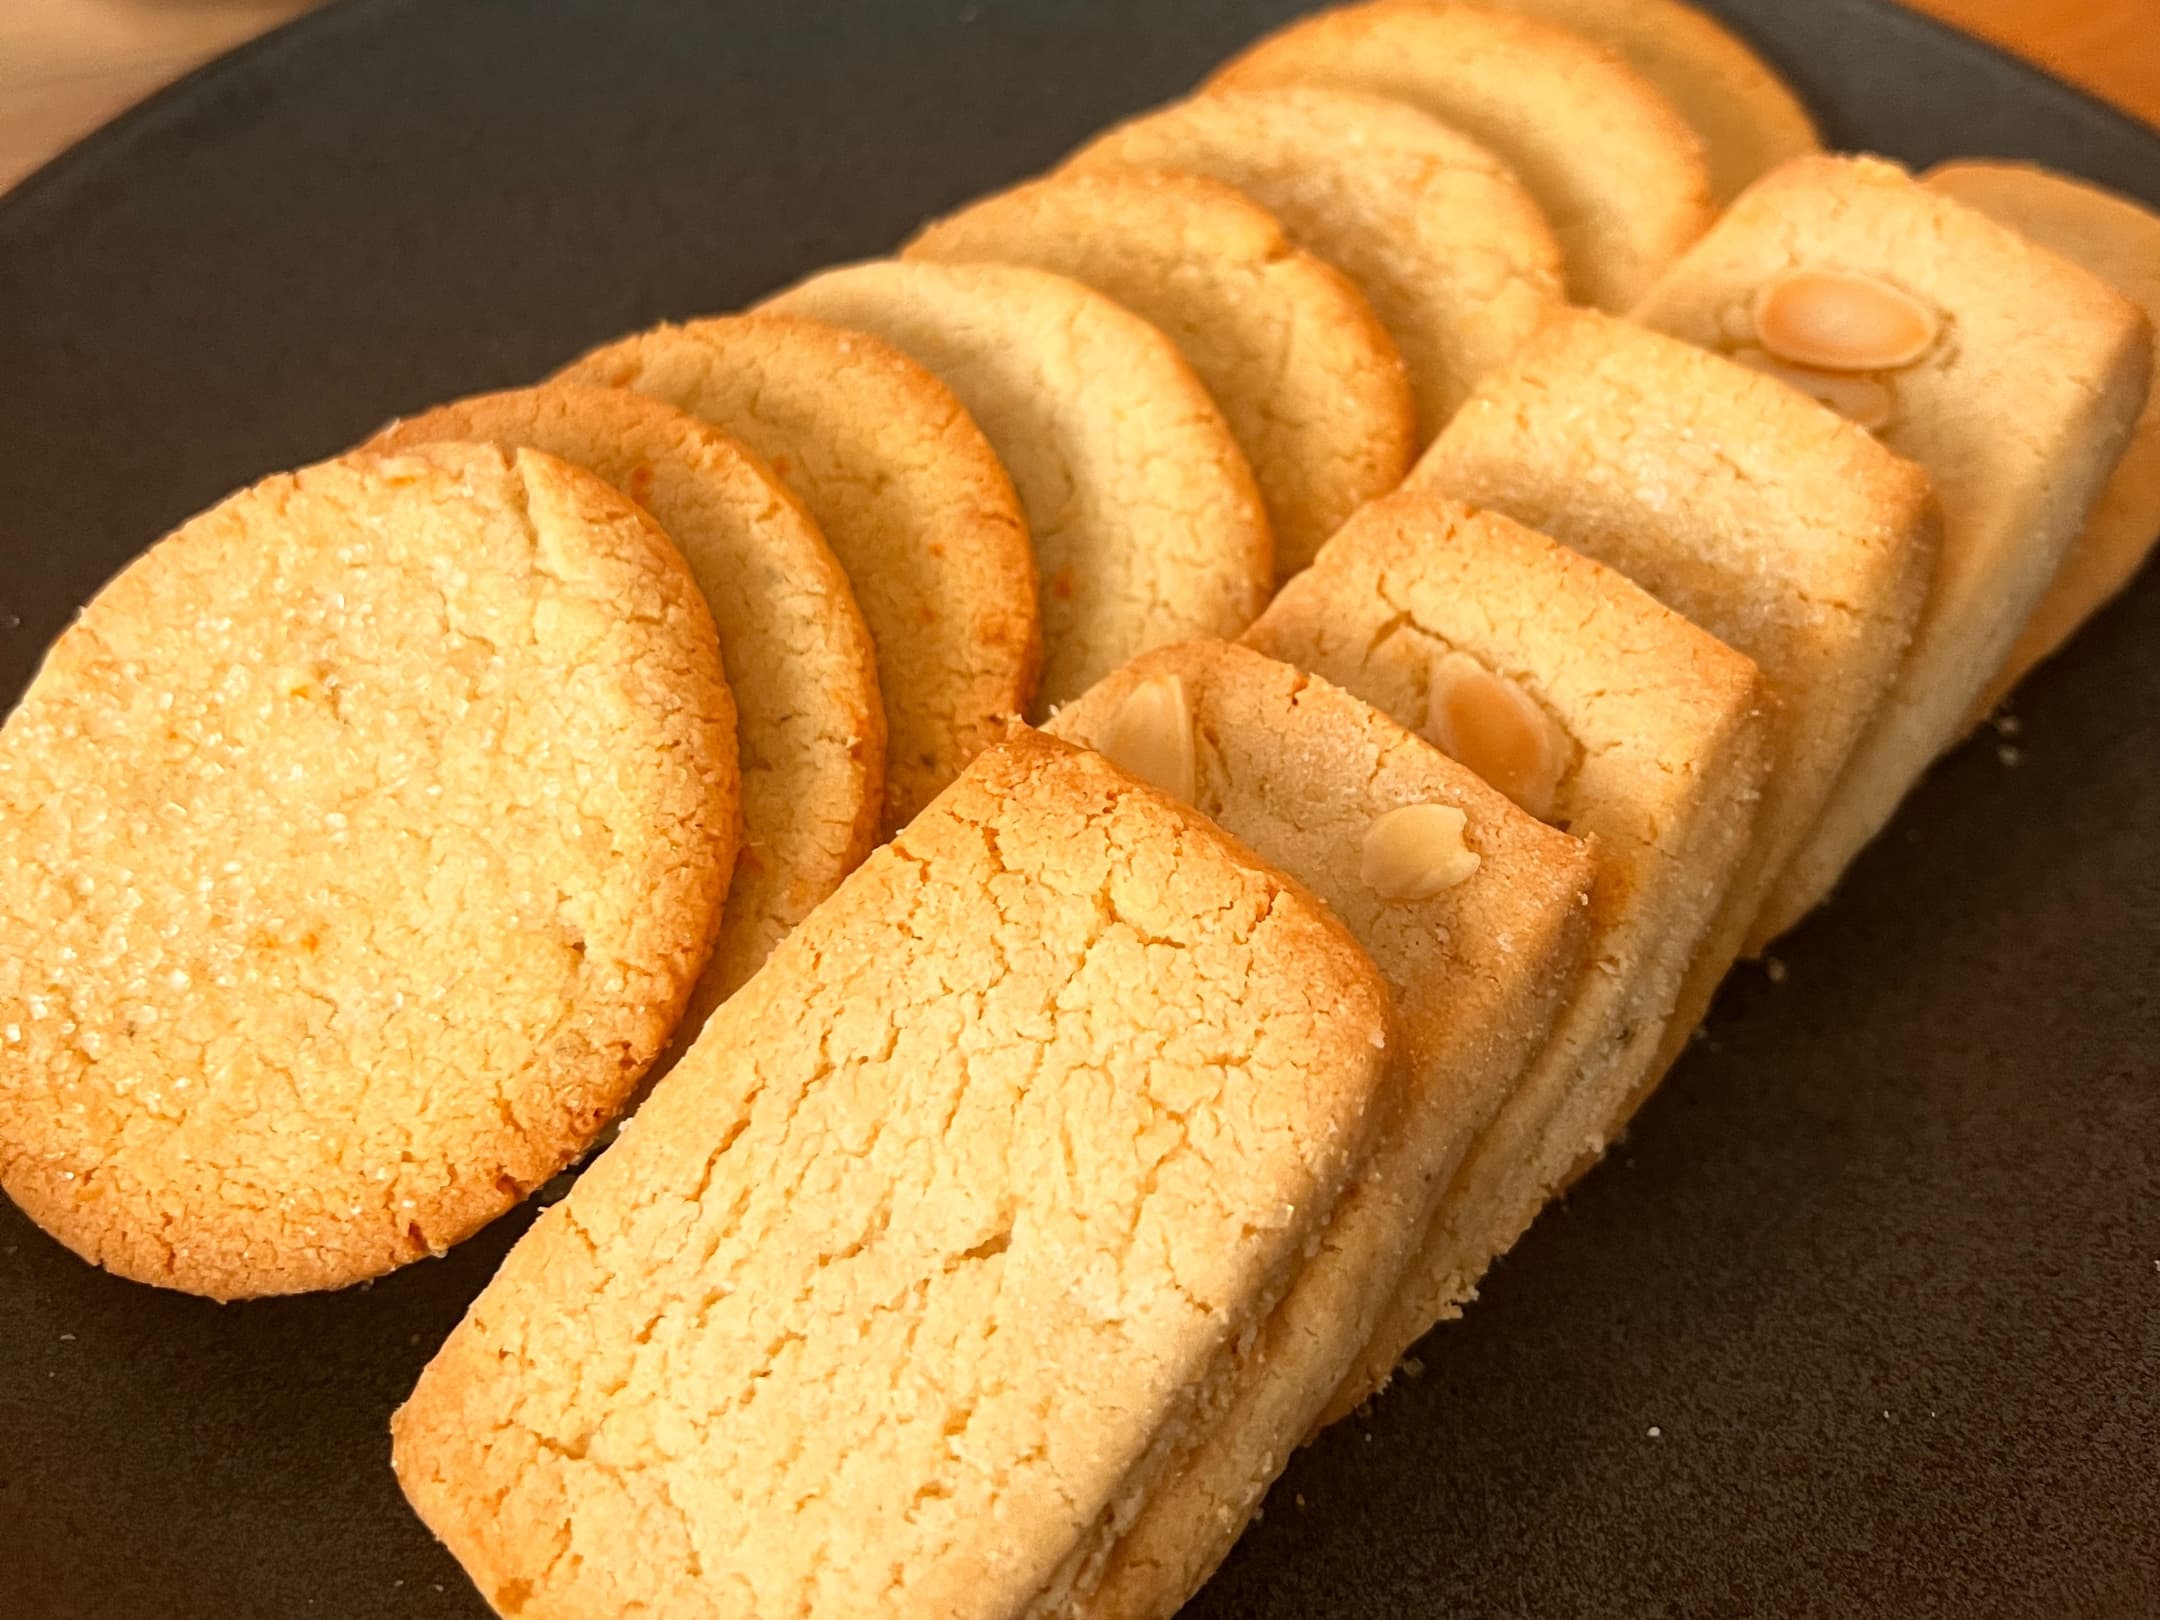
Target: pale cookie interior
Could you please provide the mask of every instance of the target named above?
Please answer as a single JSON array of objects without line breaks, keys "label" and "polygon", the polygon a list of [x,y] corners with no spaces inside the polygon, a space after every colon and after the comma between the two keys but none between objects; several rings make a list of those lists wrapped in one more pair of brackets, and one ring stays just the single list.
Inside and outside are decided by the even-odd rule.
[{"label": "pale cookie interior", "polygon": [[[1338,688],[1241,647],[1196,642],[1146,655],[1059,712],[1055,732],[1102,747],[1137,694],[1173,681],[1185,692],[1203,745],[1196,804],[1229,833],[1314,891],[1346,922],[1388,981],[1400,1012],[1402,1105],[1279,1307],[1239,1349],[1217,1409],[1182,1449],[1164,1483],[1105,1558],[1100,1583],[1077,1611],[1098,1618],[1163,1615],[1195,1590],[1225,1553],[1358,1354],[1422,1236],[1434,1199],[1539,1044],[1582,959],[1593,862],[1583,845],[1537,823],[1408,731]],[[1455,880],[1420,898],[1380,896],[1364,878],[1361,845],[1374,827],[1402,817],[1444,819]]]},{"label": "pale cookie interior", "polygon": [[1788,159],[1820,149],[1820,139],[1811,115],[1791,87],[1739,38],[1696,7],[1677,0],[1477,0],[1488,8],[1518,12],[1565,28],[1614,49],[1664,95],[1704,142],[1713,201],[1721,207],[1757,178]]},{"label": "pale cookie interior", "polygon": [[411,1501],[497,1607],[553,1614],[799,1615],[809,1593],[827,1612],[1007,1616],[1053,1601],[1100,1527],[1130,1516],[1157,1483],[1161,1438],[1184,1429],[1240,1334],[1271,1309],[1394,1102],[1386,989],[1338,923],[1200,819],[1061,744],[1027,735],[993,749],[846,884],[725,1007],[608,1152],[515,1248],[393,1420],[393,1460]]},{"label": "pale cookie interior", "polygon": [[674,1043],[685,1048],[714,1007],[758,969],[771,950],[869,852],[881,810],[884,722],[871,643],[842,571],[811,517],[756,458],[729,438],[657,401],[622,392],[559,384],[468,398],[392,424],[369,442],[385,450],[460,438],[543,450],[584,467],[647,508],[681,549],[714,616],[737,710],[742,802],[741,853],[717,940]]},{"label": "pale cookie interior", "polygon": [[1458,655],[1521,685],[1566,732],[1579,760],[1558,786],[1552,817],[1596,848],[1588,969],[1570,986],[1548,1041],[1482,1133],[1440,1200],[1401,1286],[1329,1410],[1337,1417],[1385,1382],[1402,1353],[1438,1320],[1458,1313],[1487,1267],[1516,1240],[1584,1158],[1601,1152],[1660,1071],[1660,1039],[1750,845],[1769,762],[1768,695],[1750,663],[1609,570],[1497,515],[1478,513],[1428,492],[1407,490],[1366,507],[1247,632],[1248,644],[1339,684],[1407,726],[1431,734],[1432,674]]},{"label": "pale cookie interior", "polygon": [[1249,462],[1267,507],[1280,575],[1295,572],[1356,507],[1400,483],[1417,448],[1414,408],[1403,360],[1362,294],[1341,272],[1289,243],[1274,218],[1230,186],[1195,175],[1106,170],[1057,174],[983,199],[926,227],[904,250],[907,258],[1020,263],[1073,277],[1139,314],[1172,338],[1221,409]]},{"label": "pale cookie interior", "polygon": [[1708,168],[1701,140],[1649,81],[1611,52],[1563,29],[1522,16],[1465,5],[1373,0],[1305,16],[1258,42],[1220,68],[1212,83],[1230,89],[1309,83],[1393,96],[1429,113],[1489,148],[1512,168],[1541,207],[1563,247],[1571,296],[1608,310],[1626,310],[1713,218]]},{"label": "pale cookie interior", "polygon": [[1829,800],[1848,757],[1892,689],[1928,590],[1937,554],[1937,520],[1926,475],[1859,429],[1757,372],[1615,318],[1579,311],[1555,320],[1507,367],[1492,375],[1421,462],[1413,481],[1506,514],[1602,561],[1754,661],[1779,697],[1780,759],[1766,791],[1756,850],[1729,903],[1746,930]]},{"label": "pale cookie interior", "polygon": [[[701,319],[632,335],[591,352],[561,373],[564,379],[635,390],[710,423],[754,450],[808,509],[840,563],[874,645],[887,734],[882,829],[888,834],[902,826],[1032,701],[1040,665],[1035,573],[1023,516],[1005,469],[961,404],[935,377],[887,344],[815,322],[756,315]],[[830,706],[813,700],[799,711],[806,726]]]},{"label": "pale cookie interior", "polygon": [[1273,581],[1272,544],[1262,504],[1245,459],[1210,397],[1168,339],[1143,320],[1071,279],[1020,266],[879,261],[824,272],[777,296],[768,307],[872,333],[912,355],[952,388],[1004,460],[1027,514],[1040,580],[1044,665],[1036,709],[1047,712],[1144,649],[1196,635],[1234,635],[1258,612]]},{"label": "pale cookie interior", "polygon": [[1752,187],[1654,289],[1636,314],[1646,324],[1714,350],[1740,346],[1731,317],[1798,270],[1864,277],[1896,287],[1934,314],[1942,332],[1922,357],[1891,374],[1896,407],[1877,435],[1888,448],[1926,470],[1941,505],[1943,534],[1932,585],[1896,681],[1768,901],[1754,935],[1760,944],[1792,925],[1822,898],[1932,760],[1961,734],[1966,716],[1994,678],[2086,520],[2140,411],[2151,375],[2150,333],[2140,313],[2097,278],[1874,158],[1816,157],[1793,161]]},{"label": "pale cookie interior", "polygon": [[1560,247],[1538,206],[1511,171],[1490,152],[1417,109],[1388,98],[1309,86],[1211,92],[1140,116],[1093,138],[1067,161],[1077,169],[1122,167],[1208,176],[1237,188],[1279,219],[1291,241],[1343,272],[1367,299],[1407,364],[1416,405],[1419,446],[1438,432],[1479,377],[1506,358],[1563,299]]}]

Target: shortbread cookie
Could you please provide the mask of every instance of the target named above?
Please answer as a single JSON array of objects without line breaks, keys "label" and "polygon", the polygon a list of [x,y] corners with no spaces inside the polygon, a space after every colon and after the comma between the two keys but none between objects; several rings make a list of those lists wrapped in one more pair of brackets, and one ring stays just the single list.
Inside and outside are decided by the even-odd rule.
[{"label": "shortbread cookie", "polygon": [[[2102,279],[2141,309],[2149,321],[2160,322],[2160,214],[2110,191],[2032,166],[1964,160],[1939,167],[1925,176],[1926,185],[1976,209]],[[2146,402],[2127,447],[2077,540],[1967,723],[1976,722],[1997,705],[2029,670],[2060,648],[2079,627],[2128,583],[2160,537],[2160,367],[2149,380]]]},{"label": "shortbread cookie", "polygon": [[[1770,887],[1815,823],[1850,753],[1893,685],[1927,594],[1938,548],[1939,520],[1924,471],[1885,449],[1860,428],[1758,372],[1612,317],[1579,310],[1553,322],[1510,365],[1489,378],[1421,462],[1413,481],[1508,515],[1604,562],[1756,662],[1779,699],[1777,762],[1766,791],[1754,855],[1733,890],[1731,927],[1748,930]],[[1715,982],[1696,987],[1705,1006]]]},{"label": "shortbread cookie", "polygon": [[878,260],[824,272],[776,296],[770,307],[883,337],[937,374],[965,404],[1010,472],[1026,513],[1039,575],[1044,658],[1037,712],[1047,712],[1144,649],[1190,636],[1236,634],[1263,606],[1273,581],[1272,543],[1252,473],[1219,411],[1170,340],[1141,318],[1069,278],[1019,266]]},{"label": "shortbread cookie", "polygon": [[1417,446],[1414,410],[1404,363],[1365,299],[1339,271],[1287,242],[1274,217],[1230,187],[1202,176],[1131,171],[1065,172],[991,196],[928,226],[904,251],[907,258],[1020,263],[1070,276],[1143,316],[1175,342],[1219,407],[1250,463],[1269,515],[1279,576],[1297,571],[1354,509],[1402,481]]},{"label": "shortbread cookie", "polygon": [[737,794],[732,714],[711,617],[679,555],[647,516],[593,476],[545,455],[465,445],[391,456],[363,453],[263,481],[183,525],[109,583],[59,640],[0,736],[0,1183],[30,1217],[82,1256],[124,1277],[224,1299],[342,1286],[443,1251],[573,1161],[624,1102],[670,1033],[713,942],[734,853]]},{"label": "shortbread cookie", "polygon": [[1770,694],[1751,663],[1610,570],[1512,522],[1414,489],[1364,508],[1246,634],[1249,645],[1335,682],[1492,776],[1534,785],[1540,814],[1594,843],[1598,860],[1588,961],[1546,1045],[1445,1191],[1402,1286],[1336,1401],[1336,1416],[1383,1384],[1403,1351],[1438,1320],[1457,1313],[1490,1263],[1509,1248],[1580,1163],[1610,1142],[1658,1071],[1661,1034],[1750,845],[1771,755]]},{"label": "shortbread cookie", "polygon": [[674,1045],[687,1046],[711,1009],[756,971],[773,947],[865,857],[875,840],[882,800],[883,721],[871,643],[840,567],[811,518],[754,456],[724,435],[657,401],[619,390],[558,384],[468,398],[389,425],[368,446],[392,451],[450,439],[537,449],[586,468],[645,506],[680,548],[713,614],[736,708],[741,767],[742,846],[717,941],[687,1008]]},{"label": "shortbread cookie", "polygon": [[1479,376],[1506,358],[1562,300],[1561,250],[1541,212],[1517,178],[1493,154],[1415,109],[1388,98],[1310,87],[1210,93],[1142,115],[1097,137],[1067,161],[1074,168],[1126,167],[1209,176],[1237,188],[1277,217],[1291,240],[1348,275],[1367,299],[1409,366],[1421,445],[1437,433]]},{"label": "shortbread cookie", "polygon": [[765,971],[722,1009],[613,1147],[516,1247],[394,1418],[394,1462],[409,1497],[498,1609],[556,1618],[934,1615],[962,1620],[1065,1611],[1086,1587],[1210,1399],[1239,1337],[1266,1319],[1394,1105],[1387,992],[1339,922],[1192,812],[1061,743],[1026,735],[989,751],[778,950]]},{"label": "shortbread cookie", "polygon": [[1471,5],[1372,0],[1306,16],[1258,42],[1221,68],[1212,83],[1230,89],[1312,83],[1397,97],[1462,131],[1506,161],[1540,205],[1563,247],[1569,290],[1576,299],[1615,311],[1628,308],[1677,254],[1704,231],[1714,213],[1702,140],[1649,81],[1607,48],[1550,24]]},{"label": "shortbread cookie", "polygon": [[1034,570],[1018,501],[1002,465],[962,406],[937,379],[886,343],[809,321],[752,314],[665,325],[607,344],[567,368],[562,377],[648,394],[717,427],[761,455],[809,510],[845,571],[874,644],[887,728],[884,829],[902,825],[1031,702],[1040,661]]},{"label": "shortbread cookie", "polygon": [[1132,748],[1136,705],[1153,733],[1162,729],[1153,689],[1173,683],[1194,762],[1193,803],[1272,865],[1310,886],[1350,928],[1389,982],[1400,1018],[1401,1107],[1282,1303],[1240,1355],[1222,1415],[1193,1443],[1120,1542],[1084,1612],[1095,1617],[1166,1615],[1196,1590],[1236,1539],[1271,1482],[1352,1367],[1416,1249],[1441,1190],[1545,1037],[1583,962],[1594,864],[1585,845],[1537,822],[1456,762],[1343,690],[1239,646],[1192,642],[1139,658],[1059,713],[1053,732],[1112,751]]},{"label": "shortbread cookie", "polygon": [[1481,6],[1518,13],[1557,25],[1613,49],[1663,94],[1704,142],[1713,202],[1721,207],[1762,174],[1788,159],[1820,149],[1820,138],[1811,115],[1791,87],[1740,38],[1697,7],[1678,0],[1474,0]]},{"label": "shortbread cookie", "polygon": [[1712,349],[1750,351],[1874,391],[1870,413],[1883,444],[1927,469],[1943,509],[1943,540],[1933,588],[1896,685],[1845,770],[1824,812],[1777,884],[1754,933],[1773,938],[1820,901],[1931,761],[1961,733],[1966,715],[1997,673],[2092,509],[2139,417],[2151,372],[2150,330],[2139,311],[2093,276],[1875,158],[1811,157],[1789,163],[1751,188],[1654,290],[1638,314],[1646,323]]}]

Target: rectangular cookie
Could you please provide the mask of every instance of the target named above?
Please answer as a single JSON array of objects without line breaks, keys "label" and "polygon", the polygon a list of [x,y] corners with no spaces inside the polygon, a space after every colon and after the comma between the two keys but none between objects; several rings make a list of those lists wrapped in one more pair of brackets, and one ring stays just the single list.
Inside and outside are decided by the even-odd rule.
[{"label": "rectangular cookie", "polygon": [[[1271,864],[1312,888],[1350,928],[1389,982],[1399,1016],[1400,1109],[1274,1315],[1241,1350],[1222,1405],[1122,1537],[1078,1611],[1102,1619],[1146,1620],[1173,1611],[1211,1574],[1355,1361],[1417,1247],[1441,1190],[1547,1035],[1584,962],[1594,861],[1587,845],[1530,817],[1464,767],[1341,688],[1237,645],[1196,641],[1145,654],[1059,712],[1053,733],[1146,763],[1163,757],[1163,718],[1175,718],[1193,747],[1192,802]],[[1408,869],[1380,861],[1402,825],[1410,826]]]},{"label": "rectangular cookie", "polygon": [[1389,998],[1369,960],[1323,906],[1190,811],[1058,741],[1023,733],[991,750],[825,902],[722,1009],[609,1150],[518,1244],[393,1419],[394,1464],[410,1500],[500,1612],[554,1620],[915,1614],[983,1618],[1055,1611],[1139,1509],[1225,1373],[1233,1345],[1265,1321],[1395,1105]]},{"label": "rectangular cookie", "polygon": [[[1533,705],[1555,732],[1563,764],[1542,806],[1549,820],[1595,843],[1588,970],[1575,982],[1547,1042],[1442,1195],[1414,1263],[1335,1403],[1335,1416],[1384,1383],[1403,1351],[1438,1320],[1457,1313],[1490,1263],[1511,1246],[1583,1161],[1601,1152],[1663,1070],[1660,1039],[1751,840],[1770,759],[1773,698],[1752,663],[1612,571],[1524,526],[1421,490],[1406,490],[1364,507],[1246,633],[1247,645],[1336,682],[1422,735],[1487,747],[1494,728],[1458,713],[1466,691],[1497,712],[1508,688]],[[1474,669],[1503,684],[1481,686]]]},{"label": "rectangular cookie", "polygon": [[[1779,699],[1776,765],[1766,786],[1756,846],[1732,890],[1728,928],[1745,930],[1750,950],[1769,937],[1753,923],[1770,888],[1818,819],[1851,752],[1891,688],[1928,594],[1940,529],[1926,474],[1846,420],[1764,374],[1613,317],[1575,311],[1556,319],[1481,387],[1423,458],[1411,481],[1509,516],[1601,561],[1754,661]],[[1704,1006],[1716,981],[1699,986]]]},{"label": "rectangular cookie", "polygon": [[2150,332],[2140,311],[2094,276],[1876,158],[1813,156],[1791,161],[1757,183],[1660,279],[1637,312],[1638,320],[1708,349],[1790,362],[1803,355],[1823,363],[1785,373],[1823,393],[1859,399],[1883,445],[1927,469],[1942,507],[1943,535],[1933,586],[1896,682],[1771,895],[1754,935],[1773,938],[1823,898],[1929,763],[1961,734],[1965,716],[1996,673],[2059,568],[2124,448],[2148,387]]}]

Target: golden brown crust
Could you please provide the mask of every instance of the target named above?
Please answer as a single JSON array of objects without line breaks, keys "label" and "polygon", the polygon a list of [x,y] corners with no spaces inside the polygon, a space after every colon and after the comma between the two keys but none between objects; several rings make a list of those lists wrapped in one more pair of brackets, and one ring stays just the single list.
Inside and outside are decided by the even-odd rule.
[{"label": "golden brown crust", "polygon": [[776,944],[866,856],[875,841],[881,807],[885,729],[872,646],[843,571],[809,515],[754,455],[725,435],[655,400],[620,390],[560,383],[467,398],[389,425],[368,446],[387,452],[450,439],[537,449],[583,467],[644,506],[681,550],[714,617],[736,709],[741,771],[742,846],[715,947],[691,997],[674,1045],[686,1047],[712,1009],[755,971]]},{"label": "golden brown crust", "polygon": [[[1939,166],[1924,177],[1926,185],[1975,208],[2101,278],[2145,312],[2148,322],[2160,322],[2160,214],[2114,192],[2028,165],[1967,160]],[[1975,724],[1995,707],[2030,669],[2059,649],[2080,626],[2129,582],[2160,537],[2160,364],[2156,364],[2133,435],[2081,532],[1997,675],[1967,718]]]},{"label": "golden brown crust", "polygon": [[1393,1105],[1386,989],[1326,909],[1188,811],[1062,744],[1027,734],[993,749],[846,884],[720,1012],[612,1148],[514,1250],[394,1420],[394,1460],[406,1492],[500,1610],[546,1620],[652,1611],[683,1617],[914,1613],[990,1620],[1048,1599],[1076,1546],[1145,1499],[1160,1437],[1178,1432],[1240,1333],[1269,1308]]},{"label": "golden brown crust", "polygon": [[1412,1266],[1328,1415],[1338,1417],[1386,1380],[1400,1354],[1438,1319],[1457,1313],[1487,1266],[1519,1236],[1587,1150],[1600,1150],[1624,1122],[1658,1053],[1658,1037],[1750,843],[1769,760],[1769,694],[1752,664],[1612,571],[1509,520],[1409,488],[1363,509],[1247,633],[1247,644],[1332,680],[1415,730],[1426,731],[1434,660],[1459,653],[1515,680],[1567,730],[1580,754],[1559,787],[1556,820],[1594,841],[1599,865],[1592,897],[1590,961],[1543,1048],[1441,1197]]},{"label": "golden brown crust", "polygon": [[[1230,1546],[1354,1362],[1412,1256],[1443,1186],[1544,1037],[1583,960],[1594,860],[1585,845],[1538,823],[1429,744],[1339,688],[1242,647],[1198,641],[1144,655],[1060,712],[1052,731],[1079,742],[1099,740],[1136,686],[1170,676],[1184,682],[1200,741],[1196,805],[1270,863],[1310,886],[1350,928],[1387,979],[1400,1016],[1401,1107],[1281,1304],[1239,1356],[1220,1409],[1106,1558],[1102,1581],[1075,1611],[1095,1617],[1165,1615],[1193,1592]],[[1421,902],[1386,901],[1361,876],[1359,846],[1375,819],[1406,805],[1457,807],[1479,866],[1468,878]]]},{"label": "golden brown crust", "polygon": [[1511,171],[1493,154],[1417,109],[1384,97],[1302,85],[1244,91],[1217,90],[1143,114],[1094,138],[1067,161],[1070,168],[1123,168],[1204,175],[1231,185],[1277,216],[1291,240],[1347,275],[1367,299],[1409,366],[1421,444],[1438,432],[1480,374],[1501,362],[1562,300],[1561,251],[1539,208]]},{"label": "golden brown crust", "polygon": [[1339,271],[1289,243],[1273,216],[1228,185],[1196,175],[1103,169],[1067,171],[987,197],[925,227],[903,252],[907,258],[1021,263],[1074,278],[1144,317],[1173,340],[1219,406],[1253,470],[1273,529],[1278,576],[1296,572],[1355,508],[1401,482],[1416,448],[1415,412],[1404,362],[1363,296]]},{"label": "golden brown crust", "polygon": [[1755,934],[1766,941],[1805,915],[1886,821],[1923,769],[1960,734],[1966,713],[1997,671],[2086,519],[2135,422],[2151,375],[2150,331],[2140,312],[2098,279],[1876,158],[1797,158],[1756,183],[1654,289],[1637,314],[1644,323],[1710,349],[1729,350],[1749,337],[1749,310],[1762,285],[1795,267],[1860,274],[1889,283],[1939,315],[1942,336],[1920,360],[1886,375],[1895,408],[1878,436],[1887,447],[1927,470],[1942,506],[1943,535],[1934,582],[1900,675],[1848,763],[1827,806],[1774,889]]},{"label": "golden brown crust", "polygon": [[1475,0],[1485,7],[1519,13],[1585,36],[1620,53],[1630,66],[1650,80],[1704,141],[1713,204],[1722,207],[1756,178],[1788,159],[1819,150],[1820,138],[1810,113],[1789,84],[1733,32],[1696,7],[1677,0]]},{"label": "golden brown crust", "polygon": [[1398,97],[1488,147],[1512,168],[1543,210],[1564,250],[1570,292],[1576,299],[1607,309],[1626,310],[1714,217],[1702,140],[1656,88],[1608,47],[1531,18],[1441,0],[1371,0],[1305,16],[1259,41],[1219,69],[1211,84],[1230,89],[1295,84],[1323,85]]},{"label": "golden brown crust", "polygon": [[1045,713],[1142,650],[1195,635],[1235,635],[1259,611],[1273,582],[1272,544],[1262,503],[1245,459],[1211,398],[1169,339],[1144,320],[1069,278],[1019,266],[885,260],[828,270],[774,297],[768,307],[872,334],[912,355],[951,387],[1000,454],[1026,511],[1039,575],[1045,664],[1036,709]]},{"label": "golden brown crust", "polygon": [[1031,702],[1040,665],[1035,576],[1023,515],[1004,468],[964,408],[934,376],[887,344],[811,321],[754,313],[659,326],[597,348],[564,371],[562,378],[630,389],[666,402],[736,437],[763,458],[808,508],[844,569],[873,641],[887,725],[884,830],[897,830]]},{"label": "golden brown crust", "polygon": [[732,716],[710,615],[679,555],[645,515],[593,476],[536,452],[444,445],[406,455],[357,454],[259,483],[189,522],[118,575],[55,646],[0,743],[0,1181],[31,1216],[87,1258],[125,1276],[222,1298],[337,1287],[446,1248],[507,1208],[589,1145],[660,1050],[711,947],[731,864],[737,808]]},{"label": "golden brown crust", "polygon": [[1930,586],[1940,526],[1926,474],[1847,421],[1765,375],[1616,318],[1579,310],[1557,319],[1482,387],[1420,464],[1412,480],[1511,516],[1605,563],[1754,661],[1779,697],[1778,765],[1767,788],[1754,853],[1730,904],[1750,919],[1824,808],[1850,752],[1891,690]]}]

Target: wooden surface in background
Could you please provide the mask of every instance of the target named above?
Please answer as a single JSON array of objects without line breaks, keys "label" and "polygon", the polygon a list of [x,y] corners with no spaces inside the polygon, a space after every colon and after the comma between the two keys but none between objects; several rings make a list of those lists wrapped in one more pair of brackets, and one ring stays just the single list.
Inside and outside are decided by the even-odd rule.
[{"label": "wooden surface in background", "polygon": [[[204,60],[312,7],[316,0],[0,0],[0,189],[5,187],[113,115]],[[1918,8],[2009,47],[2160,126],[2160,0],[1909,0]]]}]

